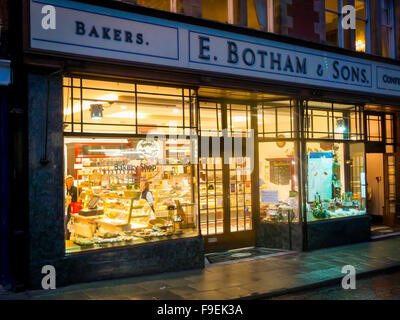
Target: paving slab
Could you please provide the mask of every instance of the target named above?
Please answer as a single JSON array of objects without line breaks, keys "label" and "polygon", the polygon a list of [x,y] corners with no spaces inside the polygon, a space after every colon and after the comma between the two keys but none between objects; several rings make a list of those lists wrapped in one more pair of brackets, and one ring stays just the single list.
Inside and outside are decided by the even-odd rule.
[{"label": "paving slab", "polygon": [[193,270],[105,281],[77,284],[49,291],[40,290],[14,294],[0,287],[0,300],[14,299],[48,300],[59,299],[92,300],[107,300],[111,299],[128,300],[171,300],[192,299],[196,300],[209,299],[225,300],[236,299],[249,299],[278,296],[283,294],[334,283],[339,283],[344,275],[341,271],[344,265],[353,265],[356,269],[358,277],[372,273],[390,269],[400,268],[400,237],[390,239],[299,253],[268,257],[260,259],[242,261],[238,260],[232,263],[212,264],[201,270]]}]

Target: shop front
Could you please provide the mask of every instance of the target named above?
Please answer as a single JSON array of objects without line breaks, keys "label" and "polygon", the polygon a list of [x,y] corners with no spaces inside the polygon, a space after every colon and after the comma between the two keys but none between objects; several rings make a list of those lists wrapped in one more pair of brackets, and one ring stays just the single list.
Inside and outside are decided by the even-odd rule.
[{"label": "shop front", "polygon": [[[371,213],[368,155],[376,143],[385,143],[384,155],[388,197],[386,207],[394,225],[398,222],[396,187],[397,127],[398,115],[396,109],[398,92],[393,84],[383,80],[400,74],[400,67],[360,54],[356,57],[320,45],[317,49],[304,42],[293,44],[281,39],[269,39],[257,32],[241,31],[237,28],[118,3],[109,8],[95,6],[89,1],[32,1],[25,1],[25,13],[29,13],[29,32],[25,33],[24,62],[27,68],[28,112],[27,145],[29,152],[29,179],[30,287],[40,287],[42,265],[49,264],[56,266],[59,285],[78,282],[171,271],[204,268],[204,253],[254,246],[286,250],[302,251],[369,240]],[[41,29],[43,3],[54,5],[65,32]],[[374,130],[376,118],[386,125]]]}]

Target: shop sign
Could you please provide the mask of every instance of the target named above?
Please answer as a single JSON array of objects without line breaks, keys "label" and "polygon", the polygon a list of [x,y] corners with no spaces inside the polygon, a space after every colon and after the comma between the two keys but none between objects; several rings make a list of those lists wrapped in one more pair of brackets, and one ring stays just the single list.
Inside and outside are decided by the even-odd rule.
[{"label": "shop sign", "polygon": [[[336,89],[400,96],[400,67],[344,55],[243,35],[132,13],[66,0],[30,0],[30,48],[48,51],[140,63],[150,64],[225,74],[242,76]],[[54,5],[56,16],[54,28],[43,28],[42,21],[46,16],[42,11],[43,6]]]}]

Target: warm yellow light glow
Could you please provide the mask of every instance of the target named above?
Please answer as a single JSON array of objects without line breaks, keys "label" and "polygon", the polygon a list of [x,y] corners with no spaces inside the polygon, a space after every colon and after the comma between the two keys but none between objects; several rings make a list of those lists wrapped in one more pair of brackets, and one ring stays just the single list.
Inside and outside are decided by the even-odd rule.
[{"label": "warm yellow light glow", "polygon": [[[135,118],[135,112],[133,111],[125,111],[121,112],[118,112],[107,115],[104,117],[117,118],[127,118],[131,119]],[[142,113],[138,113],[137,116],[138,119],[142,119],[146,118],[146,115]]]},{"label": "warm yellow light glow", "polygon": [[357,40],[356,43],[356,51],[365,51],[365,43],[361,40]]},{"label": "warm yellow light glow", "polygon": [[116,94],[107,94],[105,95],[101,96],[97,99],[101,100],[112,101],[117,101],[119,96]]},{"label": "warm yellow light glow", "polygon": [[[88,110],[90,109],[90,105],[94,103],[91,101],[83,101],[83,105],[82,107],[83,111]],[[73,107],[74,113],[81,112],[80,105],[79,101],[78,103],[75,103]],[[71,115],[71,109],[66,109],[68,110],[64,110],[64,115]]]}]

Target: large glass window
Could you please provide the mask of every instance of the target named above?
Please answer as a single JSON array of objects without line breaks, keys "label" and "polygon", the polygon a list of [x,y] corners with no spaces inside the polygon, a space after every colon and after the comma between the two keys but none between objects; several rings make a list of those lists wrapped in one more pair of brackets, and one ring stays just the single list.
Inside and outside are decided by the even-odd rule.
[{"label": "large glass window", "polygon": [[94,249],[154,241],[185,236],[197,235],[197,225],[193,173],[195,169],[189,160],[192,153],[192,143],[188,140],[150,140],[135,138],[118,139],[102,138],[85,138],[65,137],[64,142],[65,154],[66,198],[66,253],[77,252],[88,249]]},{"label": "large glass window", "polygon": [[308,222],[319,220],[352,216],[366,214],[366,190],[365,167],[365,152],[363,143],[338,143],[328,141],[324,142],[306,142],[307,168],[306,172],[307,178],[307,199],[306,210]]},{"label": "large glass window", "polygon": [[[197,145],[196,139],[189,139],[189,135],[196,126],[196,116],[192,94],[192,90],[182,88],[166,87],[125,82],[118,82],[72,77],[65,77],[64,82],[64,163],[65,185],[65,236],[67,253],[183,237],[198,235],[196,171]],[[176,133],[184,134],[188,137],[173,135]]]},{"label": "large glass window", "polygon": [[258,105],[258,113],[257,117],[258,125],[258,134],[259,138],[283,139],[294,138],[295,134],[295,120],[294,122],[295,114],[294,116],[295,109],[293,105],[293,100],[283,99],[279,100],[264,102]]},{"label": "large glass window", "polygon": [[75,77],[64,78],[64,128],[66,132],[105,133],[113,133],[142,134],[153,133],[176,134],[193,134],[196,121],[194,91],[189,89],[160,86],[138,84],[131,82],[118,82],[88,79]]},{"label": "large glass window", "polygon": [[259,142],[259,163],[260,185],[260,218],[266,221],[287,223],[299,221],[298,198],[298,185],[297,160],[294,141],[277,141],[269,142]]},{"label": "large glass window", "polygon": [[304,124],[305,137],[313,139],[355,140],[363,140],[363,116],[362,107],[358,106],[332,103],[312,101],[308,101],[305,111]]}]

